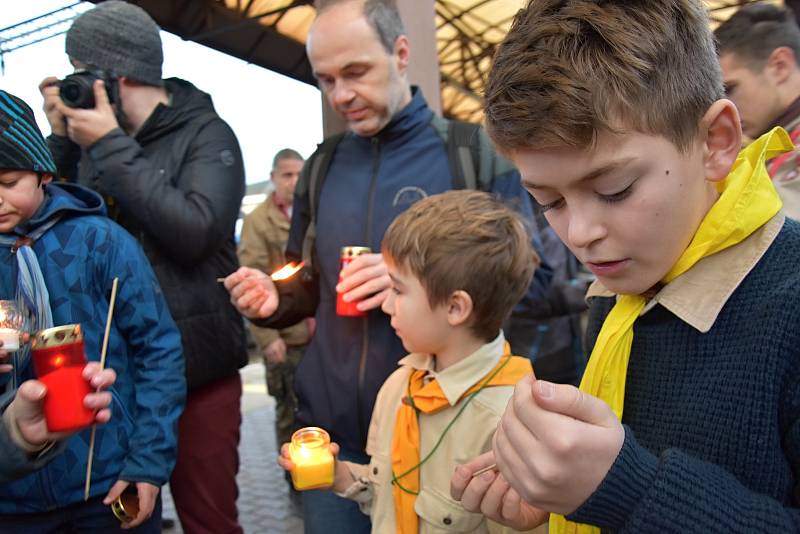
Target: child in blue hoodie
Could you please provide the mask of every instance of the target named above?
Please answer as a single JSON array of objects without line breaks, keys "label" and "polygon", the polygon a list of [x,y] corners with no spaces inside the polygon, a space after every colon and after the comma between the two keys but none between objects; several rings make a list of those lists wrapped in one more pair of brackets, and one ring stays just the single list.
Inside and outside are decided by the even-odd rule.
[{"label": "child in blue hoodie", "polygon": [[[140,512],[125,528],[138,532],[160,532],[160,488],[168,479],[175,462],[177,420],[185,400],[184,366],[179,335],[147,259],[133,237],[106,217],[102,197],[78,185],[50,183],[57,169],[28,106],[18,98],[0,90],[0,251],[0,299],[15,299],[26,315],[30,331],[80,322],[88,360],[99,360],[113,278],[120,278],[105,364],[117,371],[118,379],[112,390],[114,418],[96,431],[90,498],[84,503],[84,486],[90,431],[80,432],[67,441],[65,452],[43,469],[21,480],[0,485],[0,532],[33,533],[62,531],[115,533],[122,527],[108,505],[129,486],[138,492]],[[34,376],[28,350],[19,352],[13,370],[19,383]]]}]

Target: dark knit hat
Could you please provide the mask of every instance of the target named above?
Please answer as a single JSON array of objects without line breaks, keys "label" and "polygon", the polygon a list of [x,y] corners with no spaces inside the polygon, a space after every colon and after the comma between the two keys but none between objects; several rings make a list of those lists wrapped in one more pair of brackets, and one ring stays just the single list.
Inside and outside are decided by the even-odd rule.
[{"label": "dark knit hat", "polygon": [[28,170],[38,173],[57,174],[56,166],[49,149],[35,121],[34,115],[30,107],[22,100],[0,89],[0,169],[21,170]]},{"label": "dark knit hat", "polygon": [[105,70],[116,76],[123,76],[152,85],[161,85],[163,56],[159,27],[142,8],[120,0],[110,0],[101,3],[77,17],[66,34],[66,53],[72,58],[89,66]]}]

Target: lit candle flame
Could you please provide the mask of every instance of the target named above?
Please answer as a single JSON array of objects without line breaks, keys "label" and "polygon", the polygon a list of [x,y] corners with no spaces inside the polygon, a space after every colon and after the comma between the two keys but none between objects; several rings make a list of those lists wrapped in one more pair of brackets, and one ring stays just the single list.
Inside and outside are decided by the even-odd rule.
[{"label": "lit candle flame", "polygon": [[292,276],[296,273],[303,267],[304,263],[302,261],[298,263],[291,262],[278,270],[271,274],[270,277],[273,281],[283,280],[288,278]]}]

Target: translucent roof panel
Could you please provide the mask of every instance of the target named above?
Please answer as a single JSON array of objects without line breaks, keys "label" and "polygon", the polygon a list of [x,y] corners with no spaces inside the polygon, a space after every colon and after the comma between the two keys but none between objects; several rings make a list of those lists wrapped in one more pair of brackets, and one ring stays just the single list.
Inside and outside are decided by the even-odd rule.
[{"label": "translucent roof panel", "polygon": [[[496,46],[501,42],[508,30],[515,14],[526,4],[527,0],[435,0],[435,9],[437,36],[437,46],[441,76],[442,99],[444,113],[448,116],[471,121],[480,121],[482,117],[482,96],[486,77]],[[270,30],[289,38],[300,46],[304,43],[315,13],[312,0],[216,0],[217,5],[223,6],[241,18],[253,19]],[[725,20],[737,9],[743,5],[760,1],[782,4],[781,0],[704,0],[708,7],[713,27]],[[290,76],[294,71],[284,69]],[[255,42],[250,50],[256,50]],[[302,49],[294,52],[302,55]],[[244,58],[258,62],[255,58]],[[306,73],[304,81],[309,81]]]}]

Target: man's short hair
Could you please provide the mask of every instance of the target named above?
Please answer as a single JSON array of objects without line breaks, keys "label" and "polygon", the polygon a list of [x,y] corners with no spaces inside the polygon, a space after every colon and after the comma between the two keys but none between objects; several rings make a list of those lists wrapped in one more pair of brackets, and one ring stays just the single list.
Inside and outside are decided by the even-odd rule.
[{"label": "man's short hair", "polygon": [[382,250],[389,261],[416,277],[426,291],[431,308],[445,304],[455,291],[462,290],[469,294],[473,302],[472,330],[479,337],[488,341],[496,337],[503,322],[528,288],[539,259],[532,247],[526,224],[518,214],[488,193],[462,190],[448,192],[423,199],[395,219],[384,236]]},{"label": "man's short hair", "polygon": [[273,170],[277,168],[279,161],[289,159],[295,160],[304,161],[304,158],[300,154],[300,153],[290,148],[284,148],[277,152],[273,159],[272,168]]},{"label": "man's short hair", "polygon": [[405,34],[404,26],[395,0],[317,0],[316,4],[318,14],[322,13],[333,6],[347,2],[358,1],[363,2],[363,13],[367,21],[377,34],[382,45],[389,54],[394,53],[394,45],[398,37]]},{"label": "man's short hair", "polygon": [[761,70],[774,50],[781,47],[789,47],[794,53],[796,63],[800,57],[800,31],[794,14],[790,9],[770,4],[753,4],[742,8],[728,20],[717,28],[715,35],[718,41],[720,55],[733,52],[737,58],[754,70]]},{"label": "man's short hair", "polygon": [[487,129],[499,148],[505,152],[521,149],[591,146],[600,131],[636,131],[665,137],[681,149],[687,148],[696,135],[700,120],[713,102],[725,95],[713,36],[708,26],[708,17],[702,0],[632,0],[628,1],[560,0],[532,0],[515,18],[511,30],[499,47],[489,76],[485,99]]}]

